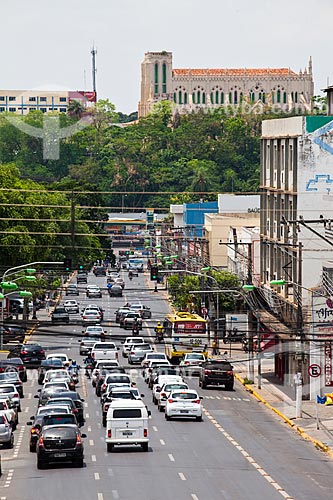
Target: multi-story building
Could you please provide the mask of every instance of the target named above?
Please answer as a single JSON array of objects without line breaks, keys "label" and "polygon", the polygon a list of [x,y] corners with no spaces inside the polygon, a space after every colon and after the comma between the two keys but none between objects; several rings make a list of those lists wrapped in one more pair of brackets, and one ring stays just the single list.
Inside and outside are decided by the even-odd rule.
[{"label": "multi-story building", "polygon": [[39,110],[45,113],[55,111],[66,113],[69,105],[71,101],[76,100],[81,101],[83,105],[87,106],[96,101],[96,92],[76,91],[56,91],[34,90],[0,90],[0,112],[6,112],[24,115],[28,114],[31,110]]},{"label": "multi-story building", "polygon": [[[262,191],[260,212],[261,242],[261,281],[263,285],[260,292],[273,314],[290,328],[290,336],[299,341],[308,337],[317,341],[316,347],[310,350],[310,359],[302,353],[298,356],[296,347],[293,354],[289,356],[289,374],[301,371],[306,375],[307,371],[302,364],[317,363],[321,365],[323,379],[318,378],[316,391],[319,384],[331,386],[333,382],[332,358],[333,320],[333,305],[329,297],[333,295],[333,257],[331,220],[333,216],[333,116],[300,116],[283,119],[263,121],[262,132],[261,184]],[[270,285],[271,280],[284,280],[285,284],[274,289]]]},{"label": "multi-story building", "polygon": [[204,108],[217,108],[221,106],[238,106],[242,104],[247,105],[247,109],[255,105],[268,106],[285,111],[310,109],[314,90],[311,57],[308,67],[298,73],[288,68],[250,68],[188,69],[173,69],[172,52],[161,51],[163,52],[146,52],[141,67],[141,98],[139,104],[139,116],[146,116],[157,102],[168,100],[174,102],[175,110],[182,112],[188,112]]}]

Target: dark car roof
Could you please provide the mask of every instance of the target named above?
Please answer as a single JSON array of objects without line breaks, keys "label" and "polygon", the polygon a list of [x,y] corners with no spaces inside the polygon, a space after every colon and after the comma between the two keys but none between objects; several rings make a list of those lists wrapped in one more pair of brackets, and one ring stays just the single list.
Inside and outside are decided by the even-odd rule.
[{"label": "dark car roof", "polygon": [[0,360],[0,366],[3,365],[23,365],[23,362],[21,358],[17,357],[16,358],[12,357],[14,358],[4,359]]},{"label": "dark car roof", "polygon": [[51,367],[49,366],[63,367],[63,364],[61,360],[57,358],[50,358],[45,360],[44,359],[41,363],[41,366]]},{"label": "dark car roof", "polygon": [[81,396],[75,391],[64,391],[62,392],[57,392],[57,398],[69,398],[75,400],[80,400],[81,398]]}]

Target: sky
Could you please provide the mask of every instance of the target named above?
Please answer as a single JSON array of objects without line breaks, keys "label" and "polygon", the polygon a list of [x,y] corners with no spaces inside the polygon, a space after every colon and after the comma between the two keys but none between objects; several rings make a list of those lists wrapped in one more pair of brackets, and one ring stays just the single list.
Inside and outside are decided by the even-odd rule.
[{"label": "sky", "polygon": [[308,65],[309,56],[312,55],[316,94],[327,85],[328,77],[333,84],[333,71],[331,51],[331,23],[333,12],[333,2],[329,0],[213,0],[94,0],[0,0],[1,18],[0,43],[3,48],[1,55],[0,89],[91,90],[92,84],[90,51],[94,44],[97,49],[97,90],[99,98],[107,98],[115,104],[117,110],[126,113],[136,111],[140,95],[140,67],[145,52],[166,50],[173,52],[173,64],[174,68],[289,67],[297,72]]}]

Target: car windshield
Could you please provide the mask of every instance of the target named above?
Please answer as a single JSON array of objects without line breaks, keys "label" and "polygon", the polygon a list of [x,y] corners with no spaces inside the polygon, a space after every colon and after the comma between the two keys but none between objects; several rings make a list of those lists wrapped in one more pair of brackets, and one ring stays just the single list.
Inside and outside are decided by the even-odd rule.
[{"label": "car windshield", "polygon": [[217,363],[210,363],[204,366],[208,369],[219,370],[225,370],[229,371],[233,370],[233,367],[229,364],[231,363],[224,362],[221,362]]},{"label": "car windshield", "polygon": [[172,393],[171,397],[172,399],[191,400],[198,399],[198,397],[196,393],[177,392],[176,393]]},{"label": "car windshield", "polygon": [[119,383],[124,384],[130,384],[131,382],[129,377],[128,376],[124,376],[112,374],[107,377],[106,383],[109,384]]},{"label": "car windshield", "polygon": [[185,384],[167,384],[169,385],[165,385],[163,389],[166,391],[171,391],[176,389],[183,390],[181,389],[186,389],[189,387]]},{"label": "car windshield", "polygon": [[0,373],[0,381],[6,381],[19,380],[19,377],[17,372],[6,372],[4,373]]},{"label": "car windshield", "polygon": [[142,344],[138,345],[134,345],[132,348],[132,349],[137,350],[150,350],[151,348],[150,344]]},{"label": "car windshield", "polygon": [[74,428],[68,427],[56,427],[58,428],[45,429],[43,433],[44,438],[49,439],[62,439],[64,438],[69,439],[67,438],[75,439],[76,437],[76,431]]},{"label": "car windshield", "polygon": [[2,393],[3,394],[16,392],[15,386],[0,386],[0,393]]},{"label": "car windshield", "polygon": [[104,343],[106,342],[99,344],[95,344],[94,346],[94,350],[99,350],[116,349],[115,344],[111,343]]}]

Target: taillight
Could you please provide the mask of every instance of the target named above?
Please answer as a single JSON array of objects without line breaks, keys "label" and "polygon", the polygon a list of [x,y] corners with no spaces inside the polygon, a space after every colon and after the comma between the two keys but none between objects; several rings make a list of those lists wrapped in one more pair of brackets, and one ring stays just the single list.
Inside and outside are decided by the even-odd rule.
[{"label": "taillight", "polygon": [[101,386],[101,390],[104,391],[106,390],[107,386],[108,385],[104,384]]},{"label": "taillight", "polygon": [[234,372],[230,371],[225,372],[227,373],[227,375],[231,376],[234,374],[232,373]]},{"label": "taillight", "polygon": [[166,393],[160,393],[160,397],[166,397]]},{"label": "taillight", "polygon": [[193,403],[200,404],[201,402],[201,401],[199,398],[198,400],[194,400]]},{"label": "taillight", "polygon": [[73,411],[74,414],[78,413],[78,409],[76,408],[74,408]]},{"label": "taillight", "polygon": [[170,403],[173,403],[173,399],[168,399],[169,404]]},{"label": "taillight", "polygon": [[136,354],[132,351],[132,352],[129,353],[132,355]]},{"label": "taillight", "polygon": [[212,373],[211,370],[205,370],[205,374],[211,374]]},{"label": "taillight", "polygon": [[186,362],[183,364],[188,365],[191,363],[189,361],[184,361]]},{"label": "taillight", "polygon": [[19,394],[18,393],[14,393],[13,396],[14,398],[18,398],[19,396]]},{"label": "taillight", "polygon": [[28,351],[24,350],[20,352],[22,353],[21,354],[25,355],[28,354]]},{"label": "taillight", "polygon": [[118,352],[116,352],[116,359],[118,359]]},{"label": "taillight", "polygon": [[108,431],[108,438],[111,438],[112,436],[112,432],[110,428]]},{"label": "taillight", "polygon": [[91,356],[94,360],[95,356],[95,353],[91,353]]},{"label": "taillight", "polygon": [[44,438],[42,437],[40,437],[38,442],[38,446],[39,448],[43,448],[44,446]]},{"label": "taillight", "polygon": [[42,350],[41,349],[40,354],[45,354],[45,352],[46,351]]},{"label": "taillight", "polygon": [[76,440],[76,445],[80,445],[82,444],[82,440],[80,435],[77,435]]},{"label": "taillight", "polygon": [[36,429],[32,428],[31,430],[31,434],[33,434],[37,432]]},{"label": "taillight", "polygon": [[145,438],[148,437],[148,429],[145,428],[144,431],[144,436]]},{"label": "taillight", "polygon": [[108,410],[110,405],[109,404],[105,404],[104,409],[107,411]]}]

